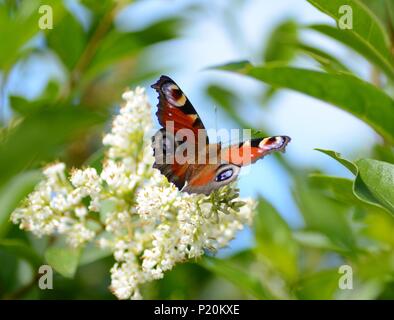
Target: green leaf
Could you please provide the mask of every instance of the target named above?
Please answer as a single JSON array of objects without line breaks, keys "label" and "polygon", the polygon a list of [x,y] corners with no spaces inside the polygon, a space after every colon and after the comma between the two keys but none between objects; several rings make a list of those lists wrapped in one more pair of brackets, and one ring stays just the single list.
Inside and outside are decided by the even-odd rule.
[{"label": "green leaf", "polygon": [[358,0],[361,2],[371,11],[372,11],[375,16],[377,17],[384,27],[386,27],[389,22],[392,11],[391,7],[392,5],[392,1],[390,0]]},{"label": "green leaf", "polygon": [[111,11],[116,3],[113,1],[106,1],[86,0],[81,0],[80,2],[87,8],[89,9],[91,13],[95,16],[96,20],[102,18],[105,14],[106,13]]},{"label": "green leaf", "polygon": [[305,54],[309,56],[319,63],[325,71],[330,72],[350,72],[350,70],[341,62],[333,56],[319,49],[305,44],[300,43],[296,46],[300,52]]},{"label": "green leaf", "polygon": [[379,55],[378,57],[373,49],[372,51],[363,41],[358,38],[353,36],[345,30],[340,30],[335,27],[327,25],[312,25],[307,27],[312,30],[313,30],[333,39],[345,45],[353,50],[365,58],[371,63],[377,67],[389,77],[393,79],[394,77],[394,72],[392,66],[386,61],[381,59]]},{"label": "green leaf", "polygon": [[68,142],[77,135],[87,131],[93,126],[103,122],[105,118],[102,114],[88,111],[80,107],[71,107],[59,107],[43,110],[25,118],[15,127],[11,129],[0,143],[0,167],[8,169],[0,171],[0,185],[19,172],[35,165],[42,161],[52,159],[62,148]]},{"label": "green leaf", "polygon": [[15,11],[10,13],[6,5],[0,5],[0,69],[7,70],[23,56],[25,52],[31,50],[27,44],[40,31],[38,22],[41,16],[38,11],[39,6],[42,4],[49,5],[52,9],[54,16],[54,25],[56,25],[57,18],[62,16],[64,9],[62,2],[57,0],[48,0],[44,1],[36,0],[21,0],[15,6]]},{"label": "green leaf", "polygon": [[21,200],[25,198],[34,188],[41,178],[41,173],[38,171],[27,171],[16,176],[7,184],[0,190],[0,238],[4,237],[10,225],[9,218],[12,212],[17,206]]},{"label": "green leaf", "polygon": [[8,69],[17,61],[21,54],[22,47],[39,31],[37,22],[39,17],[37,13],[39,4],[39,0],[26,0],[21,2],[13,16],[9,14],[6,6],[0,4],[0,69]]},{"label": "green leaf", "polygon": [[392,148],[378,144],[376,144],[373,149],[373,158],[379,160],[380,160],[394,164],[394,148]]},{"label": "green leaf", "polygon": [[336,160],[349,169],[352,173],[356,175],[356,178],[353,185],[353,192],[356,197],[366,203],[387,209],[389,212],[394,213],[394,165],[392,164],[381,161],[369,159],[362,159],[354,163],[342,158],[340,154],[330,150],[316,149],[318,151],[325,153]]},{"label": "green leaf", "polygon": [[356,250],[356,245],[354,235],[348,221],[348,216],[349,212],[348,207],[325,196],[318,190],[314,189],[306,185],[301,181],[297,181],[297,186],[294,190],[294,196],[305,221],[306,227],[306,231],[310,231],[320,233],[328,237],[332,243],[342,251],[350,254]]},{"label": "green leaf", "polygon": [[86,165],[94,168],[99,172],[101,172],[102,168],[102,164],[104,160],[105,152],[105,148],[100,148],[95,152],[85,161]]},{"label": "green leaf", "polygon": [[324,0],[307,0],[313,5],[323,12],[335,19],[338,23],[343,15],[339,10],[341,6],[346,5],[352,7],[353,25],[351,29],[341,30],[339,31],[344,34],[347,33],[349,38],[358,40],[364,47],[363,53],[368,51],[367,55],[372,56],[379,62],[378,66],[385,66],[385,69],[389,69],[392,77],[393,70],[394,70],[392,61],[393,57],[390,51],[390,45],[389,38],[384,28],[374,14],[363,4],[356,0],[332,0],[328,1]]},{"label": "green leaf", "polygon": [[373,279],[362,283],[357,283],[352,290],[339,290],[336,296],[336,299],[341,300],[373,300],[378,299],[379,295],[383,290],[385,282]]},{"label": "green leaf", "polygon": [[359,175],[357,175],[353,185],[353,191],[357,198],[366,203],[377,206],[381,208],[384,208],[376,198],[362,179],[361,179]]},{"label": "green leaf", "polygon": [[364,228],[361,233],[369,238],[374,239],[381,243],[383,246],[387,247],[387,245],[394,249],[394,232],[393,234],[394,226],[394,221],[393,217],[387,214],[386,211],[373,207],[376,210],[369,210],[367,215],[363,219]]},{"label": "green leaf", "polygon": [[351,113],[368,124],[389,141],[394,144],[394,100],[384,92],[370,84],[349,74],[330,74],[304,69],[271,65],[271,66],[256,67],[244,62],[217,67],[220,69],[240,73],[278,87],[288,88],[309,95],[337,106],[346,111]]},{"label": "green leaf", "polygon": [[[384,15],[387,19],[388,24],[389,23],[391,28],[393,29],[394,25],[394,5],[391,0],[382,0],[385,2],[386,8],[385,7],[386,11],[385,13],[384,11]],[[387,13],[388,11],[388,15]]]},{"label": "green leaf", "polygon": [[47,40],[49,47],[56,52],[68,70],[72,70],[76,65],[82,54],[86,46],[87,38],[81,24],[71,13],[67,12],[60,21],[56,21],[54,24],[54,28],[47,33]]},{"label": "green leaf", "polygon": [[258,204],[256,217],[254,221],[254,227],[257,244],[257,252],[263,256],[278,270],[289,280],[293,280],[297,277],[298,271],[297,258],[298,260],[298,248],[296,243],[293,238],[290,228],[273,206],[261,197]]},{"label": "green leaf", "polygon": [[340,153],[338,153],[334,151],[316,148],[315,150],[316,150],[325,154],[331,157],[336,160],[344,166],[351,172],[355,175],[357,174],[357,166],[352,162],[348,160],[343,158]]},{"label": "green leaf", "polygon": [[356,194],[361,194],[361,191],[364,184],[372,194],[374,198],[378,200],[381,205],[389,210],[394,215],[394,165],[381,161],[369,159],[362,159],[356,162],[359,172],[355,182],[354,190]]},{"label": "green leaf", "polygon": [[311,182],[311,185],[322,190],[327,191],[327,195],[334,199],[335,199],[344,203],[351,204],[358,204],[362,203],[353,193],[353,180],[345,178],[325,175],[321,174],[312,174],[308,177]]},{"label": "green leaf", "polygon": [[293,233],[293,235],[294,239],[301,245],[306,246],[304,247],[317,248],[323,250],[334,251],[339,252],[343,252],[342,248],[334,244],[327,236],[323,234],[318,232],[308,231],[297,231]]},{"label": "green leaf", "polygon": [[115,211],[116,211],[117,203],[115,200],[111,199],[105,199],[100,202],[100,221],[103,223],[105,223],[106,219],[107,219],[108,215]]},{"label": "green leaf", "polygon": [[252,295],[258,299],[274,299],[274,296],[265,288],[263,286],[259,279],[253,276],[253,275],[238,267],[230,261],[224,259],[220,259],[209,257],[204,257],[200,263],[204,267],[214,273],[226,279],[231,282],[239,288],[247,293]]},{"label": "green leaf", "polygon": [[312,300],[321,299],[333,299],[335,294],[338,289],[338,282],[341,275],[339,274],[337,269],[331,269],[317,272],[307,276],[301,279],[296,289],[296,293],[299,299],[314,299]]},{"label": "green leaf", "polygon": [[10,103],[10,107],[18,114],[23,116],[27,116],[35,112],[39,112],[40,111],[47,106],[52,104],[56,99],[58,95],[60,89],[58,83],[54,81],[49,81],[45,89],[40,96],[40,97],[33,100],[29,100],[24,97],[20,96],[9,96]]},{"label": "green leaf", "polygon": [[177,30],[179,30],[181,21],[176,18],[171,18],[154,23],[142,30],[130,32],[124,32],[114,29],[109,32],[100,44],[94,57],[90,63],[85,78],[90,79],[96,76],[114,62],[130,57],[146,47],[155,43],[172,39],[176,36]]},{"label": "green leaf", "polygon": [[81,254],[79,261],[79,266],[86,265],[94,262],[112,255],[112,251],[109,249],[104,249],[97,247],[98,246],[92,243],[88,243],[84,248]]},{"label": "green leaf", "polygon": [[34,249],[23,241],[18,239],[0,239],[0,248],[5,250],[12,254],[29,262],[34,269],[38,268],[42,263],[42,259],[41,258],[34,250]]},{"label": "green leaf", "polygon": [[73,248],[62,246],[52,246],[47,249],[45,253],[45,258],[48,264],[64,277],[71,278],[74,276],[77,269],[81,252],[81,249],[77,248]]},{"label": "green leaf", "polygon": [[295,57],[296,50],[296,46],[298,41],[298,27],[297,23],[292,20],[286,20],[275,27],[266,43],[266,48],[264,54],[264,61],[267,62],[280,61],[288,63]]},{"label": "green leaf", "polygon": [[1,266],[0,271],[0,295],[2,297],[13,290],[15,290],[17,285],[17,270],[19,262],[18,258],[13,254],[6,250],[0,247],[0,262]]}]

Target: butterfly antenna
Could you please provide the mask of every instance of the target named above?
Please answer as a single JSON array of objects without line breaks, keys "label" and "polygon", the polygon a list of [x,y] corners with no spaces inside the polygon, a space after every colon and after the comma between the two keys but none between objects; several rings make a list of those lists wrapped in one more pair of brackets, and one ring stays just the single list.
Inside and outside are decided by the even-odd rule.
[{"label": "butterfly antenna", "polygon": [[[214,105],[215,119],[215,131],[217,134],[218,130],[218,124],[217,119],[218,121],[217,117],[218,119],[217,112],[217,107],[218,106]],[[219,139],[219,142],[217,143],[221,144],[221,142]],[[219,138],[220,139],[220,135]]]}]

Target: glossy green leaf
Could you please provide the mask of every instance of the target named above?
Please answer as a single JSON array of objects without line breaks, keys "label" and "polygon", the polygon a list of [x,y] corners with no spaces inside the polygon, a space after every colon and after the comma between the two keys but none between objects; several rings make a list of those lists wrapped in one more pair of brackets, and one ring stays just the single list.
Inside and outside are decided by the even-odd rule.
[{"label": "glossy green leaf", "polygon": [[45,254],[45,258],[48,264],[64,277],[71,278],[73,277],[77,269],[79,262],[81,251],[80,249],[63,246],[51,246],[46,250]]},{"label": "glossy green leaf", "polygon": [[362,159],[356,162],[359,172],[355,184],[354,190],[357,195],[359,193],[364,183],[372,194],[374,198],[378,200],[380,204],[394,214],[394,165],[381,161],[370,159]]},{"label": "glossy green leaf", "polygon": [[[316,150],[326,154],[336,160],[341,164],[351,171],[357,177],[353,183],[353,192],[356,197],[363,202],[381,207],[378,201],[373,195],[363,181],[359,178],[358,171],[358,167],[352,162],[343,158],[339,153],[333,151],[320,149],[316,149]],[[352,198],[348,198],[349,200]]]},{"label": "glossy green leaf", "polygon": [[315,150],[316,150],[325,154],[331,157],[336,160],[344,166],[351,172],[355,175],[357,174],[357,166],[352,162],[348,160],[343,158],[340,153],[338,153],[334,151],[316,148]]},{"label": "glossy green leaf", "polygon": [[344,15],[340,8],[346,5],[352,8],[353,22],[353,29],[344,29],[350,31],[355,35],[367,43],[376,50],[384,57],[389,58],[391,57],[389,47],[389,38],[383,26],[373,13],[363,4],[357,0],[333,0],[329,1],[321,0],[307,0],[313,5],[326,14],[332,17],[338,23]]},{"label": "glossy green leaf", "polygon": [[342,158],[340,154],[329,150],[315,149],[330,156],[349,169],[356,177],[353,186],[353,194],[359,199],[369,204],[378,206],[386,209],[390,212],[394,214],[394,165],[386,162],[368,159],[362,159],[354,163]]},{"label": "glossy green leaf", "polygon": [[340,30],[337,28],[332,26],[319,24],[315,25],[308,26],[309,29],[313,30],[331,38],[345,45],[353,50],[365,58],[377,67],[388,76],[393,79],[394,77],[394,72],[392,66],[386,61],[381,59],[381,57],[377,55],[375,51],[371,50],[369,46],[364,43],[363,41],[349,33],[344,30]]},{"label": "glossy green leaf", "polygon": [[278,270],[289,280],[294,280],[298,273],[298,248],[296,243],[293,238],[290,228],[273,206],[261,197],[260,197],[257,209],[257,214],[253,223],[257,245],[256,251],[263,256]]},{"label": "glossy green leaf", "polygon": [[344,14],[340,12],[340,8],[344,5],[350,6],[352,10],[352,29],[337,29],[343,34],[348,33],[348,38],[355,41],[359,41],[362,45],[364,47],[361,53],[368,52],[367,55],[372,56],[379,61],[379,66],[384,66],[390,71],[391,75],[393,71],[393,57],[390,51],[389,38],[383,26],[373,13],[363,4],[356,0],[332,0],[328,1],[324,0],[307,0],[313,5],[323,12],[335,19],[338,24]]},{"label": "glossy green leaf", "polygon": [[248,63],[242,62],[217,67],[220,69],[240,73],[267,83],[273,86],[291,89],[314,97],[337,106],[346,111],[351,113],[368,124],[389,141],[394,144],[394,114],[392,111],[394,108],[394,100],[384,92],[372,85],[356,77],[349,74],[329,74],[305,69],[279,66],[274,65],[259,67],[255,67]]}]

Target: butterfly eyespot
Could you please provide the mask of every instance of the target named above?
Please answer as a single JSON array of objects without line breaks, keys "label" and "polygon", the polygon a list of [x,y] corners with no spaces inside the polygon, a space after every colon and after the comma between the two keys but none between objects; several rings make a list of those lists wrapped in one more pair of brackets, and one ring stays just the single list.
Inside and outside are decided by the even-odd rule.
[{"label": "butterfly eyespot", "polygon": [[279,148],[283,146],[284,140],[281,136],[276,136],[278,137],[270,137],[262,140],[259,145],[260,148],[268,147],[273,148]]},{"label": "butterfly eyespot", "polygon": [[230,179],[233,175],[233,169],[228,169],[221,172],[216,176],[215,181],[218,182],[224,181]]},{"label": "butterfly eyespot", "polygon": [[186,97],[185,96],[177,85],[170,83],[165,83],[167,84],[163,84],[162,89],[163,92],[170,103],[177,107],[181,107],[185,105],[186,101]]}]

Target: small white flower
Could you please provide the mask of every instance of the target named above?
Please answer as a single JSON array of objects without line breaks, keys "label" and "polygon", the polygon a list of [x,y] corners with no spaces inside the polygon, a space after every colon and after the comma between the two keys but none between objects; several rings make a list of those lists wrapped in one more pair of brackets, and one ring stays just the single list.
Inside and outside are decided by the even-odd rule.
[{"label": "small white flower", "polygon": [[88,211],[86,207],[84,206],[79,206],[75,208],[75,213],[77,217],[81,219],[85,218],[88,213]]},{"label": "small white flower", "polygon": [[66,168],[64,163],[55,163],[57,164],[53,164],[47,167],[43,170],[44,175],[48,178],[55,178],[53,179],[60,178],[64,178],[65,176],[65,168]]},{"label": "small white flower", "polygon": [[[203,255],[206,249],[215,250],[226,246],[245,225],[251,222],[253,216],[254,202],[250,200],[240,202],[236,190],[230,185],[216,191],[214,196],[192,195],[182,193],[157,170],[152,168],[154,161],[150,138],[152,126],[150,105],[143,89],[138,88],[134,91],[128,91],[123,94],[124,104],[113,121],[111,132],[104,136],[103,144],[108,148],[100,174],[93,168],[78,169],[71,171],[70,178],[66,175],[64,163],[59,163],[47,167],[44,171],[45,178],[11,216],[12,222],[38,236],[63,234],[71,247],[78,247],[89,242],[93,242],[103,249],[112,251],[116,262],[111,271],[111,289],[118,299],[141,299],[140,286],[147,282],[161,278],[177,264]],[[90,220],[95,220],[102,230],[91,229]],[[100,222],[92,212],[100,212]]]}]

